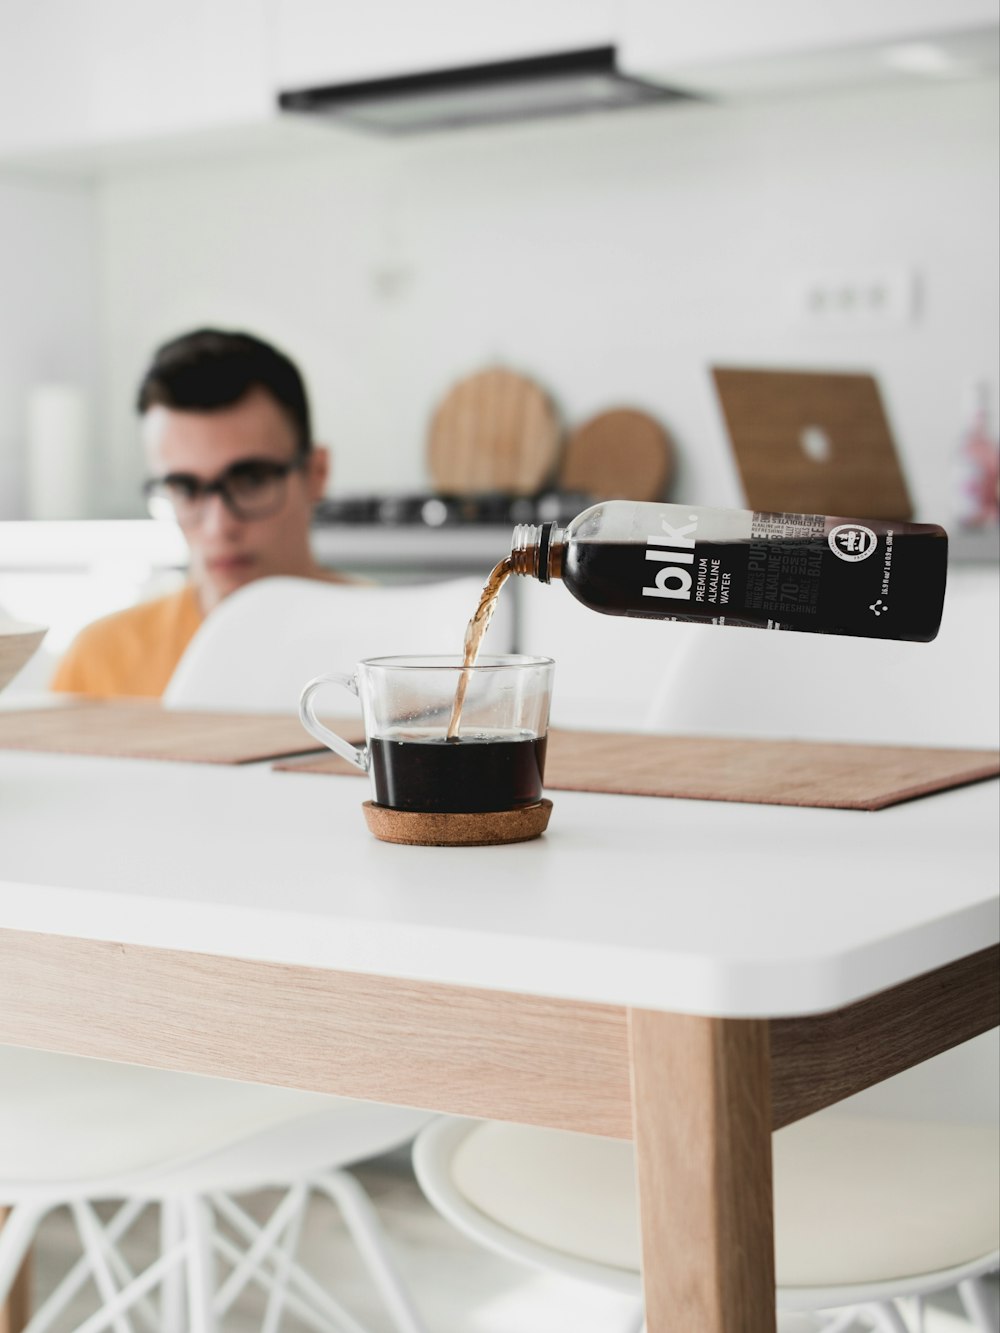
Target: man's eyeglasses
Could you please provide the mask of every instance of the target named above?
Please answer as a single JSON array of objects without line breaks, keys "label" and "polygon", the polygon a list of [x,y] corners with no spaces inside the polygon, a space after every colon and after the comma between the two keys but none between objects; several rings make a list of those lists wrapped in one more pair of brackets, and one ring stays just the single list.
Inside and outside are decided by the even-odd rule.
[{"label": "man's eyeglasses", "polygon": [[173,473],[146,481],[143,490],[149,512],[155,518],[172,517],[182,525],[198,523],[210,495],[217,493],[231,514],[242,521],[266,518],[277,512],[284,502],[288,475],[303,466],[304,458],[300,456],[288,463],[264,458],[249,458],[236,461],[213,480],[208,481],[188,473]]}]

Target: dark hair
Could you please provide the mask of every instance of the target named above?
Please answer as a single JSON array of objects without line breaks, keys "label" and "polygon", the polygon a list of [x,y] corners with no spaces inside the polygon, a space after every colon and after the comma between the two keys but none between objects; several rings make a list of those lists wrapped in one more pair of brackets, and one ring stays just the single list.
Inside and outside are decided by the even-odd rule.
[{"label": "dark hair", "polygon": [[212,411],[235,405],[256,387],[266,391],[284,411],[294,429],[300,456],[308,454],[313,447],[308,400],[302,376],[292,361],[281,351],[248,333],[202,328],[177,337],[159,346],[138,390],[137,409],[141,415],[156,404],[181,410]]}]

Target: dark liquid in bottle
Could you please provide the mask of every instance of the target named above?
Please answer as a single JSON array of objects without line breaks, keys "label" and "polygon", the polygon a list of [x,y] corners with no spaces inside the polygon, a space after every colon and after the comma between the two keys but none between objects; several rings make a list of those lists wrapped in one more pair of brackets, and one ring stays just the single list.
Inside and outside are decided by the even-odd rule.
[{"label": "dark liquid in bottle", "polygon": [[538,802],[541,796],[547,738],[501,734],[449,740],[445,737],[411,738],[373,738],[370,743],[371,769],[378,804],[400,810],[428,813],[461,813],[505,810]]},{"label": "dark liquid in bottle", "polygon": [[888,525],[871,523],[878,533],[877,549],[863,562],[838,559],[824,537],[697,543],[691,563],[684,568],[691,574],[690,597],[682,599],[648,597],[642,590],[654,582],[644,544],[580,541],[567,546],[560,576],[581,603],[601,612],[629,616],[689,620],[886,639],[929,641],[935,637],[941,618],[947,570],[947,538],[940,528],[906,533],[907,524]]}]

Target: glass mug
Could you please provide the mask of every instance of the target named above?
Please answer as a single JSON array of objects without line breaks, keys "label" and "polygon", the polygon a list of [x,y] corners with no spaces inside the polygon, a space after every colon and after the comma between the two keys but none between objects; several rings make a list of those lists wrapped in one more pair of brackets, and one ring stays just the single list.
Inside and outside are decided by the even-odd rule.
[{"label": "glass mug", "polygon": [[[389,810],[431,814],[460,814],[516,810],[541,801],[553,666],[553,659],[514,654],[481,655],[475,666],[464,668],[461,656],[396,656],[361,660],[353,674],[332,673],[315,678],[303,688],[298,711],[304,727],[318,740],[370,777],[374,803]],[[317,720],[313,699],[318,691],[335,683],[358,697],[362,706],[366,744],[358,748]],[[458,736],[450,739],[458,690],[465,677]]]}]

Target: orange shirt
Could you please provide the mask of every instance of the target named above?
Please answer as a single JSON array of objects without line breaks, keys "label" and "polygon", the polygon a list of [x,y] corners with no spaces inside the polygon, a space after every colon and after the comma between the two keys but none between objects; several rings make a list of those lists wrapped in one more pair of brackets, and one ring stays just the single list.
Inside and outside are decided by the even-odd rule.
[{"label": "orange shirt", "polygon": [[203,618],[194,587],[188,584],[178,592],[146,602],[103,618],[85,627],[75,639],[60,663],[50,686],[51,690],[84,694],[96,697],[133,696],[159,697],[168,683],[179,660]]}]

